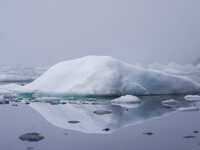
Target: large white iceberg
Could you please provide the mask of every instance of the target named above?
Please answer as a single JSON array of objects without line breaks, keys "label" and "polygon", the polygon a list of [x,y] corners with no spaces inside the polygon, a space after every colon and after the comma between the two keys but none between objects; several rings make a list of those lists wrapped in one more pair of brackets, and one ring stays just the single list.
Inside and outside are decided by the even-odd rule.
[{"label": "large white iceberg", "polygon": [[127,94],[136,95],[161,94],[170,94],[200,92],[200,84],[196,82],[189,78],[181,76],[171,74],[151,69],[147,69],[133,65],[128,64],[108,56],[88,56],[77,59],[61,62],[52,67],[40,77],[31,83],[20,89],[24,91],[32,92],[36,91],[46,93],[54,93],[86,95],[123,95]]}]

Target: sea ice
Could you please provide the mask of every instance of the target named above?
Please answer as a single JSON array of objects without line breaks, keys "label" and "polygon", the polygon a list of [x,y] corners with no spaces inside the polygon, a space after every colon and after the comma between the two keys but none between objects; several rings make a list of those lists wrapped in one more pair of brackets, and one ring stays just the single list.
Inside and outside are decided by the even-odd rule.
[{"label": "sea ice", "polygon": [[186,99],[184,100],[191,101],[200,101],[200,95],[188,95],[184,97]]}]

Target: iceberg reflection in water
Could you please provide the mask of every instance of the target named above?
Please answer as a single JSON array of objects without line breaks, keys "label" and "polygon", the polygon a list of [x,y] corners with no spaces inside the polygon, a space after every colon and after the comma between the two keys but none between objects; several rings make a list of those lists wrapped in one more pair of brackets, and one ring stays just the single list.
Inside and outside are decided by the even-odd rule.
[{"label": "iceberg reflection in water", "polygon": [[[38,102],[40,103],[31,103],[30,105],[34,110],[38,112],[51,124],[61,128],[78,131],[85,133],[94,133],[98,134],[111,133],[121,128],[132,125],[144,122],[146,120],[152,119],[166,115],[176,111],[177,108],[183,107],[187,107],[191,105],[191,103],[184,100],[183,96],[147,96],[143,97],[140,97],[142,101],[139,105],[137,104],[128,104],[134,107],[126,107],[126,105],[114,105],[108,100],[98,100],[95,102],[91,102],[86,100],[82,101],[76,101],[72,103],[68,101],[64,104],[53,105],[48,103]],[[162,105],[162,101],[173,98],[177,100],[178,105],[170,107],[166,107]]]}]

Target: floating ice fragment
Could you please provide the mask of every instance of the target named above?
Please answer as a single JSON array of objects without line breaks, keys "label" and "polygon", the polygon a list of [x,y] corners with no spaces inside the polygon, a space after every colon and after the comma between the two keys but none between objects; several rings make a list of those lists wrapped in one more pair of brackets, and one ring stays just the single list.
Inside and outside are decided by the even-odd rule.
[{"label": "floating ice fragment", "polygon": [[130,95],[125,95],[127,96],[122,96],[111,101],[113,103],[126,103],[131,104],[136,103],[140,103],[141,101],[138,97]]},{"label": "floating ice fragment", "polygon": [[173,105],[179,104],[177,103],[179,102],[173,99],[169,99],[169,100],[162,101],[162,104],[166,104]]},{"label": "floating ice fragment", "polygon": [[139,106],[139,103],[141,103],[141,101],[138,97],[130,95],[125,95],[127,96],[122,96],[111,101],[112,105],[116,105],[126,108],[135,108]]},{"label": "floating ice fragment", "polygon": [[191,101],[200,101],[200,95],[188,95],[184,97],[186,99],[184,100]]},{"label": "floating ice fragment", "polygon": [[161,104],[165,107],[169,108],[173,108],[177,106],[179,104],[178,101],[177,101],[173,99],[169,99],[169,100],[162,101],[162,103]]}]

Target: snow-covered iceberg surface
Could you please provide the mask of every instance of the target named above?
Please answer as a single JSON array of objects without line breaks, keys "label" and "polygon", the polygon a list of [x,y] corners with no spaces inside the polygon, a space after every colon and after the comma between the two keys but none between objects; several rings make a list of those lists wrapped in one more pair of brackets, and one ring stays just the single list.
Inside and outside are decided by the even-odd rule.
[{"label": "snow-covered iceberg surface", "polygon": [[52,67],[40,77],[31,83],[25,86],[20,90],[28,92],[32,92],[37,91],[43,93],[55,93],[85,95],[123,95],[127,94],[136,95],[161,94],[170,94],[200,92],[200,84],[196,82],[189,78],[178,75],[163,72],[151,69],[147,69],[133,65],[128,64],[108,56],[87,56],[78,59],[61,62]]}]

